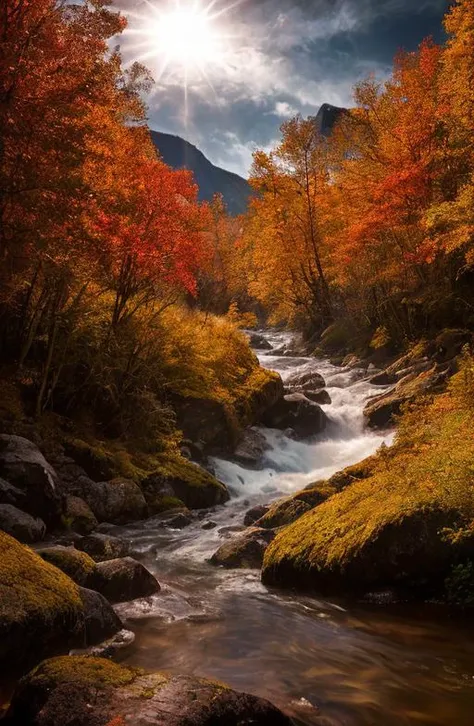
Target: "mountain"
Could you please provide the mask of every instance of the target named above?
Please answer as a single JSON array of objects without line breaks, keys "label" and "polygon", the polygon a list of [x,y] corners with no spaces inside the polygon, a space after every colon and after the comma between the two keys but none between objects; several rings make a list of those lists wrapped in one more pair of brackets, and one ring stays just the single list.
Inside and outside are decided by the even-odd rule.
[{"label": "mountain", "polygon": [[199,149],[181,137],[151,130],[152,140],[159,152],[161,157],[165,163],[175,169],[186,168],[193,172],[195,180],[199,187],[199,200],[204,201],[211,201],[216,192],[222,194],[228,210],[231,215],[239,215],[246,211],[248,202],[253,193],[252,189],[246,180],[238,175],[223,169],[212,164]]},{"label": "mountain", "polygon": [[330,104],[323,104],[316,115],[315,119],[319,132],[326,137],[330,135],[336,123],[343,114],[347,113],[347,109],[334,106]]}]

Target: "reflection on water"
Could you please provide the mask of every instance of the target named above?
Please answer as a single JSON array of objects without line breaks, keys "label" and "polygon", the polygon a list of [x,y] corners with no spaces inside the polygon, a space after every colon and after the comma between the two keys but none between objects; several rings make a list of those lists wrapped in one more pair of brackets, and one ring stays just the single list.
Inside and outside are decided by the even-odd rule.
[{"label": "reflection on water", "polygon": [[[270,445],[263,471],[250,471],[232,462],[214,459],[215,470],[232,488],[236,496],[225,506],[205,515],[218,525],[212,530],[202,530],[201,520],[182,531],[165,530],[154,521],[125,528],[136,552],[163,584],[162,592],[151,598],[117,606],[120,614],[136,632],[135,644],[121,656],[129,663],[149,669],[209,676],[270,699],[293,715],[301,725],[337,726],[471,726],[474,722],[474,647],[471,626],[428,608],[379,609],[343,601],[330,602],[269,590],[261,584],[258,572],[215,570],[206,561],[232,529],[242,526],[243,515],[250,506],[296,490],[374,452],[385,437],[363,431],[362,408],[368,397],[380,391],[361,379],[362,371],[342,371],[325,362],[301,358],[280,358],[266,354],[260,357],[265,366],[279,370],[285,380],[297,370],[317,369],[325,377],[333,403],[325,408],[332,422],[324,436],[311,443],[293,442],[280,432],[263,430]],[[276,347],[287,341],[282,333],[268,337]]]}]

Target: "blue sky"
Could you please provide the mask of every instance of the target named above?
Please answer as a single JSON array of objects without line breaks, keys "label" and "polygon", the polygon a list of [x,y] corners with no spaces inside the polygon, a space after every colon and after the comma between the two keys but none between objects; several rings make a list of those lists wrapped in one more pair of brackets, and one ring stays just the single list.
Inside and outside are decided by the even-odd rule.
[{"label": "blue sky", "polygon": [[[450,0],[240,0],[232,8],[232,0],[115,0],[113,4],[129,16],[129,28],[120,42],[125,62],[140,58],[149,67],[156,81],[153,91],[148,99],[150,127],[183,136],[197,145],[214,163],[246,176],[254,148],[270,148],[278,138],[281,122],[298,112],[307,115],[314,114],[323,102],[346,106],[351,104],[352,88],[357,81],[371,73],[382,79],[389,73],[394,54],[401,48],[412,50],[429,34],[439,41],[443,39],[442,19]],[[184,10],[194,7],[200,12],[213,2],[208,14],[210,35],[205,37],[201,67],[188,63],[187,105],[184,100],[184,69],[175,54],[175,45],[170,48],[172,57],[164,69],[163,43],[169,42],[168,37],[160,40],[160,23],[173,13],[178,2]],[[199,24],[195,25],[191,42],[199,42]]]}]

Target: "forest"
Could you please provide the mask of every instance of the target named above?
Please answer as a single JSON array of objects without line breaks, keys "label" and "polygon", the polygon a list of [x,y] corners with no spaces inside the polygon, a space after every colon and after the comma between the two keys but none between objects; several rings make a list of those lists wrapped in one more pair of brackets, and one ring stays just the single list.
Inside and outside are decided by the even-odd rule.
[{"label": "forest", "polygon": [[[194,526],[211,531],[224,521],[228,531],[213,541],[213,567],[257,569],[265,586],[362,597],[376,592],[397,602],[439,602],[456,612],[472,612],[474,601],[474,493],[472,475],[474,404],[474,8],[472,0],[455,0],[444,19],[447,42],[440,46],[427,37],[415,52],[399,51],[387,81],[370,76],[355,87],[353,105],[341,113],[329,136],[320,133],[313,117],[296,116],[284,122],[275,148],[255,151],[249,180],[254,192],[246,215],[231,217],[221,196],[203,203],[191,172],[167,167],[151,141],[145,98],[155,82],[144,64],[123,64],[118,43],[127,21],[107,0],[86,0],[78,4],[53,0],[4,0],[0,12],[0,721],[10,726],[124,726],[157,703],[167,702],[170,711],[147,722],[167,726],[324,723],[264,690],[251,697],[191,673],[145,675],[132,660],[118,666],[110,639],[125,632],[118,603],[159,596],[160,584],[139,558],[148,550],[129,551],[117,528],[146,520],[160,522],[157,533]],[[359,459],[341,456],[342,464],[279,498],[241,495],[242,473],[227,482],[222,474],[238,464],[256,472],[278,435],[304,459],[305,441],[334,429],[330,406],[339,394],[311,367],[292,379],[271,355],[345,375],[351,387],[354,370],[367,384]],[[241,530],[218,513],[236,500],[248,509]],[[300,342],[278,348],[290,333]],[[107,649],[83,652],[107,640]]]}]

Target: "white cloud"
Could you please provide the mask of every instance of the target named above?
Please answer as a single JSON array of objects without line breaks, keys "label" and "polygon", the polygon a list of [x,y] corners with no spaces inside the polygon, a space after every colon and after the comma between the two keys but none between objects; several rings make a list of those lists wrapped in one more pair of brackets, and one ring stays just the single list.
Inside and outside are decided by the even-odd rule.
[{"label": "white cloud", "polygon": [[290,118],[295,116],[299,112],[296,108],[287,102],[283,101],[277,101],[273,110],[273,114],[281,118]]}]

